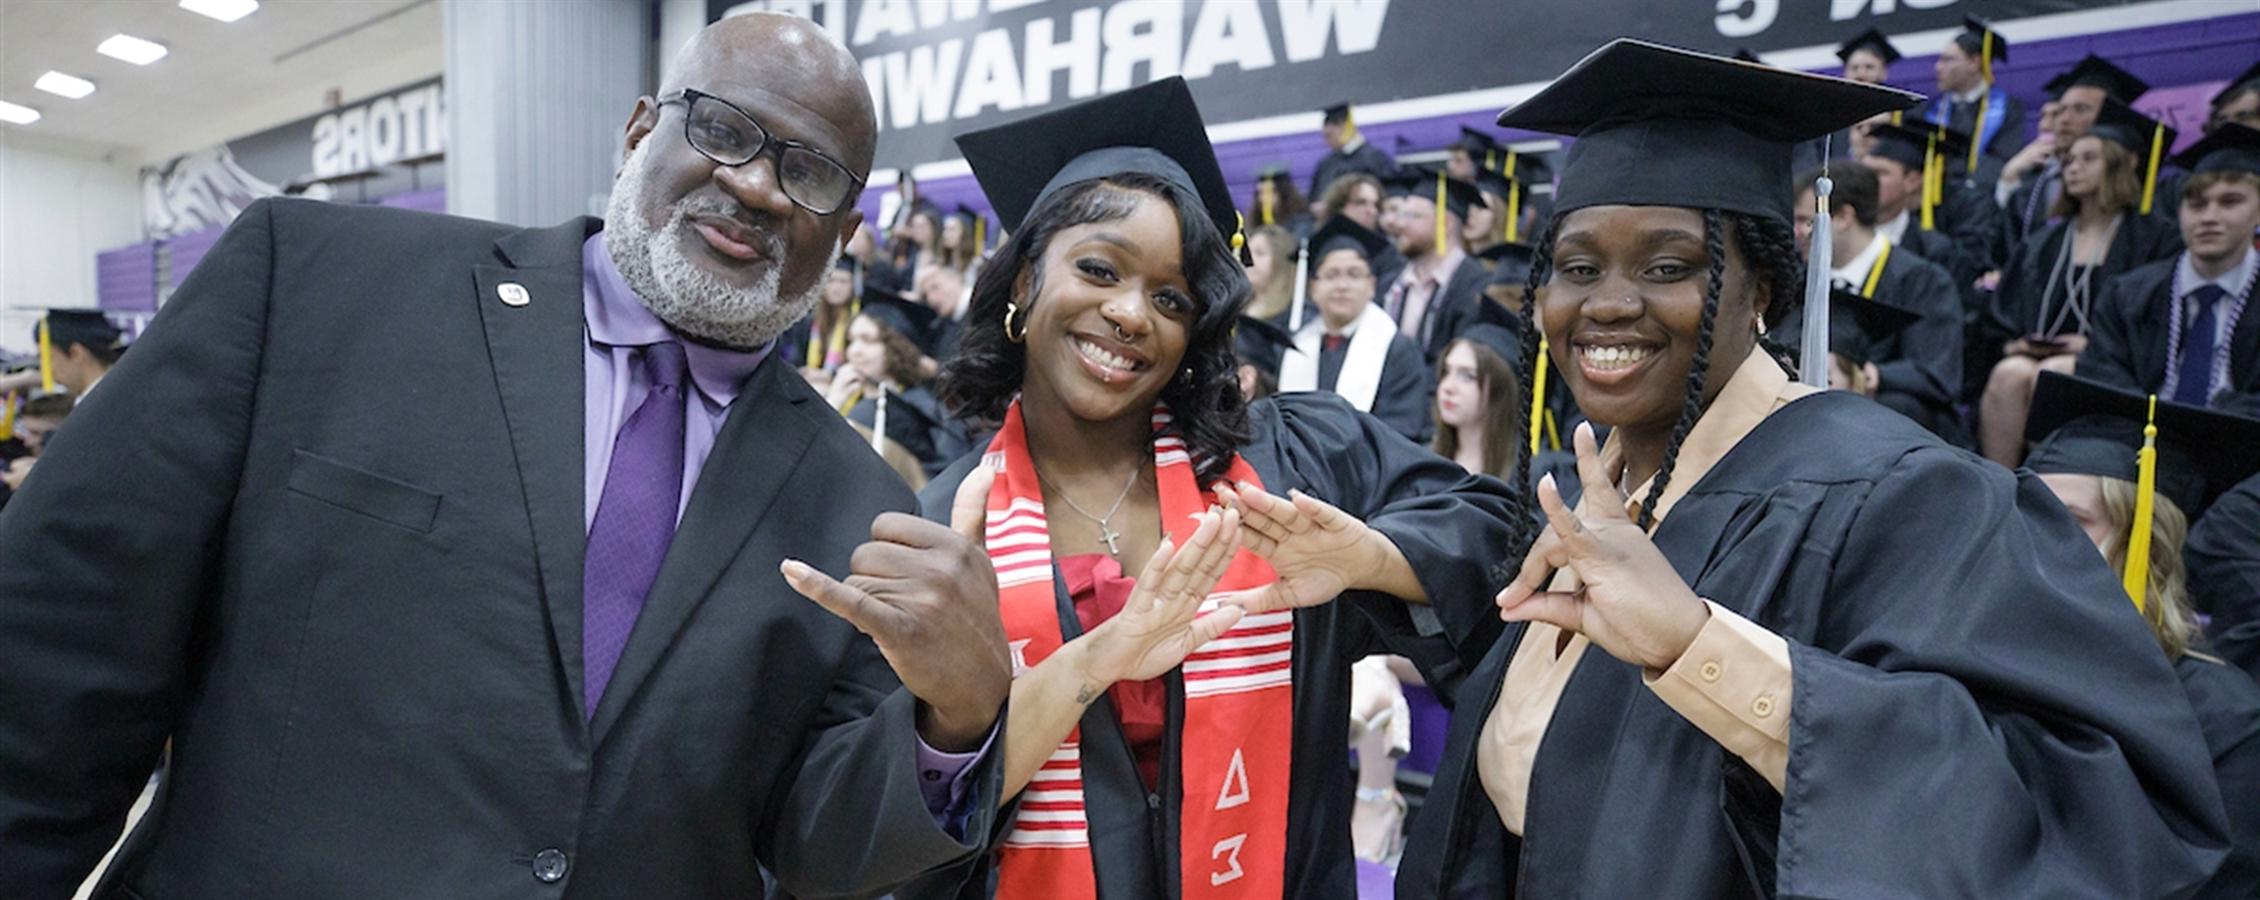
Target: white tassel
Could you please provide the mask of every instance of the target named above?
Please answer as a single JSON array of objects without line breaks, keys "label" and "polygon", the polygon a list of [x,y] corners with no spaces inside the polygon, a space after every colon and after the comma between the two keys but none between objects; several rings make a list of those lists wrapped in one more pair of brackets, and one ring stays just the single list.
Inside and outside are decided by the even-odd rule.
[{"label": "white tassel", "polygon": [[871,445],[874,452],[884,455],[888,409],[888,392],[883,385],[878,388]]},{"label": "white tassel", "polygon": [[1824,175],[1816,180],[1813,190],[1817,207],[1812,230],[1808,261],[1800,360],[1800,382],[1824,390],[1828,385],[1830,318],[1830,295],[1833,240],[1830,212],[1832,181]]},{"label": "white tassel", "polygon": [[1290,335],[1298,333],[1302,322],[1303,306],[1306,301],[1309,258],[1309,249],[1306,242],[1300,242],[1298,246],[1298,256],[1289,317],[1288,331]]}]

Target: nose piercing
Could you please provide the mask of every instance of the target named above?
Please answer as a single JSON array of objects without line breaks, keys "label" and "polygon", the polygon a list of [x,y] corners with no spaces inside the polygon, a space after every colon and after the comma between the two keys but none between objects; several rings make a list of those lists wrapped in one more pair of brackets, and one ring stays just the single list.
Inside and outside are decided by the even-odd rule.
[{"label": "nose piercing", "polygon": [[1117,338],[1127,342],[1129,337],[1126,331],[1118,324],[1114,323],[1110,323]]}]

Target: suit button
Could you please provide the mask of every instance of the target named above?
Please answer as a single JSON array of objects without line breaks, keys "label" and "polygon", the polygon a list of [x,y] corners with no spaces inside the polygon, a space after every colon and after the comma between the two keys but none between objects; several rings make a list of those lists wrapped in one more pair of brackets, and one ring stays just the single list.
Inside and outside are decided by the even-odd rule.
[{"label": "suit button", "polygon": [[564,878],[569,867],[568,856],[562,851],[554,847],[537,852],[532,861],[532,872],[535,878],[544,883],[555,883]]}]

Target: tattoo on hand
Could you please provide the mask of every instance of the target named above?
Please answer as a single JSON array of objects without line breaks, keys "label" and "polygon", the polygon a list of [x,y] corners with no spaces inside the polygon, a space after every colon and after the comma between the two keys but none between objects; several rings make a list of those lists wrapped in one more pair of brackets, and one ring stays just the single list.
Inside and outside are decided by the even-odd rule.
[{"label": "tattoo on hand", "polygon": [[1081,705],[1088,705],[1096,699],[1102,691],[1100,687],[1087,683],[1080,687],[1076,696],[1076,702]]}]

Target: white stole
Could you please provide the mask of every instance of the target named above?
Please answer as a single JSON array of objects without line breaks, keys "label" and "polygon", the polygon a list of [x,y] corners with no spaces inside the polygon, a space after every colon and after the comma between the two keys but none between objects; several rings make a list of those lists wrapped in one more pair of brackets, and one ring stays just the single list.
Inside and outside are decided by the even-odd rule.
[{"label": "white stole", "polygon": [[[1343,362],[1334,390],[1360,411],[1370,412],[1378,390],[1391,342],[1397,333],[1396,323],[1380,306],[1368,303],[1352,326],[1355,330],[1345,349]],[[1319,351],[1326,330],[1322,320],[1311,320],[1295,336],[1296,353],[1287,355],[1282,362],[1279,385],[1280,392],[1318,390]]]}]

